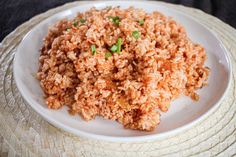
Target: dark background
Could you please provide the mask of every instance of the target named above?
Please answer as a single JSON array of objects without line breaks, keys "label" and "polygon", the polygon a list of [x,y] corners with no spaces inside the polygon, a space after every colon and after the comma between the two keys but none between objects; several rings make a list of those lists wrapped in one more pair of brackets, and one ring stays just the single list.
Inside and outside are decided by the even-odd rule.
[{"label": "dark background", "polygon": [[[65,3],[73,1],[74,0],[0,0],[0,41],[8,34],[12,31],[18,26],[32,17],[38,14],[46,11],[50,9],[61,5]],[[225,22],[236,28],[236,0],[161,0],[163,1],[176,4],[181,4],[183,5],[201,9],[202,10],[219,18]]]}]

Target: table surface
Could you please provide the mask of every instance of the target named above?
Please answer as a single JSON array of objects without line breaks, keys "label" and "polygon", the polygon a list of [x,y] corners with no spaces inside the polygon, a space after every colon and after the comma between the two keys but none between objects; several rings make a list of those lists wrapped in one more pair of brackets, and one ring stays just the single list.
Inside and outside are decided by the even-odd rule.
[{"label": "table surface", "polygon": [[[0,28],[1,32],[0,37],[0,41],[8,34],[12,31],[18,26],[29,19],[38,14],[46,11],[49,9],[59,6],[68,2],[75,1],[73,0],[0,0]],[[222,20],[227,23],[234,27],[236,27],[236,11],[235,7],[236,5],[236,1],[234,0],[178,0],[163,0],[161,1],[169,2],[175,4],[180,4],[191,7],[198,8],[221,19]]]}]

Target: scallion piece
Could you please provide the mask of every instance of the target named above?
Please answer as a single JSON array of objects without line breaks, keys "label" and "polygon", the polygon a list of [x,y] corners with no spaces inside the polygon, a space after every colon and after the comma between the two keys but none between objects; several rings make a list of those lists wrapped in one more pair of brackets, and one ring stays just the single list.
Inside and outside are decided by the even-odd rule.
[{"label": "scallion piece", "polygon": [[138,21],[140,26],[144,24],[144,19],[142,19]]},{"label": "scallion piece", "polygon": [[118,26],[120,21],[120,18],[117,16],[112,17],[114,16],[108,16],[109,19],[112,19],[112,22],[116,25]]},{"label": "scallion piece", "polygon": [[137,30],[132,32],[132,36],[136,39],[138,39],[140,36],[139,30],[138,32]]},{"label": "scallion piece", "polygon": [[80,21],[80,23],[84,24],[86,21],[85,19],[81,18]]},{"label": "scallion piece", "polygon": [[93,55],[96,53],[96,46],[95,45],[91,45],[92,56]]},{"label": "scallion piece", "polygon": [[121,51],[122,39],[120,38],[118,38],[117,43],[117,53],[120,53]]},{"label": "scallion piece", "polygon": [[111,49],[112,53],[116,53],[114,52],[119,53],[121,52],[122,40],[121,38],[118,38],[117,43],[110,48],[110,51]]},{"label": "scallion piece", "polygon": [[74,21],[73,24],[75,27],[78,26],[78,21]]},{"label": "scallion piece", "polygon": [[112,52],[116,52],[118,48],[117,45],[113,45],[110,49]]}]

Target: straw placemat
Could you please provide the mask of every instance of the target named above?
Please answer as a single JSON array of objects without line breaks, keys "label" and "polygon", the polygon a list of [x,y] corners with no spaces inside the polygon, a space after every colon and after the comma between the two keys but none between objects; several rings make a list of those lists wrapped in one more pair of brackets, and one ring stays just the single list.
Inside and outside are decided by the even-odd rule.
[{"label": "straw placemat", "polygon": [[[235,101],[236,93],[235,81],[236,73],[236,30],[219,20],[198,10],[181,6],[173,5],[164,3],[167,7],[172,7],[189,15],[215,32],[222,41],[229,52],[233,68],[233,76],[231,84],[226,96],[216,111],[190,129],[184,131],[160,140],[143,142],[127,143],[117,143],[93,140],[77,137],[54,127],[44,120],[27,105],[22,98],[16,87],[12,73],[12,63],[15,51],[19,43],[26,33],[34,26],[46,18],[58,12],[83,3],[93,3],[91,2],[75,2],[56,8],[37,16],[20,26],[3,40],[0,46],[0,157],[12,157],[18,156],[29,157],[37,156],[44,157],[71,157],[78,156],[100,157],[110,156],[115,157],[132,156],[137,157],[174,156],[236,156],[236,105]],[[161,3],[159,2],[148,2],[151,3]]]}]

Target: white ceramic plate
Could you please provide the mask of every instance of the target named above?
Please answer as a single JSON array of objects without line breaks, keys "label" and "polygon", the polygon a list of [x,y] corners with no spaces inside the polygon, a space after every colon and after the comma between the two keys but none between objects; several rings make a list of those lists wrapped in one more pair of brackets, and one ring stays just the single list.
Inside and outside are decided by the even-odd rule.
[{"label": "white ceramic plate", "polygon": [[[53,125],[80,136],[98,139],[114,141],[140,141],[161,138],[174,134],[188,128],[208,115],[219,106],[219,103],[227,89],[231,78],[231,69],[226,50],[216,36],[210,31],[190,17],[171,8],[168,8],[160,3],[138,2],[113,1],[105,2],[101,1],[87,4],[83,4],[62,12],[58,13],[35,26],[25,37],[20,44],[15,55],[14,62],[14,76],[18,88],[25,100],[30,104],[32,108]],[[92,121],[88,122],[83,121],[79,116],[70,116],[67,111],[66,107],[60,110],[51,110],[47,108],[43,98],[43,92],[39,84],[39,81],[34,77],[38,69],[38,60],[40,53],[40,48],[42,47],[43,39],[46,35],[49,27],[59,20],[65,18],[71,18],[75,16],[78,11],[83,12],[94,6],[99,9],[109,6],[116,6],[118,5],[125,9],[130,6],[134,6],[143,8],[148,12],[159,11],[168,16],[172,16],[175,20],[184,26],[190,38],[194,41],[204,46],[206,50],[208,58],[206,64],[210,69],[209,85],[198,91],[200,95],[200,99],[197,103],[186,97],[182,97],[172,103],[168,112],[162,114],[161,123],[156,130],[149,132],[137,131],[126,129],[124,129],[122,125],[114,121],[104,120],[103,118],[99,117]]]}]

